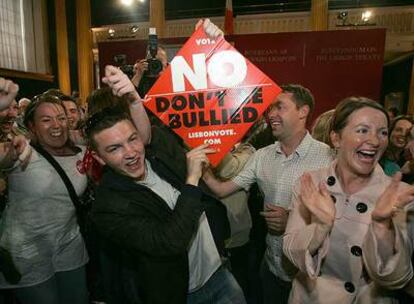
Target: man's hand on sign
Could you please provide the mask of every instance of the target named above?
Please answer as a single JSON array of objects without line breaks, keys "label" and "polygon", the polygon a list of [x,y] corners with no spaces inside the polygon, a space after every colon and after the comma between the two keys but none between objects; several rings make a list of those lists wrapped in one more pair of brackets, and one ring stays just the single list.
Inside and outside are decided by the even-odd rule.
[{"label": "man's hand on sign", "polygon": [[281,235],[285,230],[287,222],[288,216],[288,212],[285,208],[271,204],[265,204],[264,211],[260,213],[265,219],[268,229],[268,230],[270,234]]},{"label": "man's hand on sign", "polygon": [[186,183],[197,186],[201,177],[203,174],[203,169],[209,165],[209,161],[207,155],[208,154],[217,152],[214,148],[209,148],[209,144],[203,144],[193,149],[186,154],[187,164],[187,176]]},{"label": "man's hand on sign", "polygon": [[197,23],[195,27],[195,29],[197,29],[202,25],[205,32],[210,38],[216,38],[224,35],[223,31],[219,28],[207,18],[203,20],[200,19]]},{"label": "man's hand on sign", "polygon": [[129,101],[132,103],[142,100],[135,88],[135,87],[126,75],[118,68],[111,65],[105,66],[105,77],[101,80],[112,89],[113,94],[120,97],[126,95]]},{"label": "man's hand on sign", "polygon": [[0,77],[0,111],[2,111],[8,108],[12,102],[16,97],[19,90],[19,86],[10,80]]}]

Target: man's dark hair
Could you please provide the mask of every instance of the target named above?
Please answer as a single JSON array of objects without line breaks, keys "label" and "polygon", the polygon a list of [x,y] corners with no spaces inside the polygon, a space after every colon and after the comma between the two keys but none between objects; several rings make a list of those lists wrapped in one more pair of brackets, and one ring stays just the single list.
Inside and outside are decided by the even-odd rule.
[{"label": "man's dark hair", "polygon": [[94,136],[104,130],[112,127],[116,124],[121,121],[127,120],[131,121],[129,114],[124,111],[119,105],[115,105],[117,106],[109,107],[105,108],[89,117],[87,121],[86,120],[85,132],[89,145],[92,150],[97,150],[97,144],[94,138]]},{"label": "man's dark hair", "polygon": [[307,120],[309,120],[314,110],[314,104],[315,104],[313,95],[312,94],[309,89],[297,84],[288,84],[286,85],[282,85],[281,88],[283,93],[291,93],[293,96],[294,101],[296,104],[297,108],[300,108],[306,105],[309,107],[309,113],[307,117]]}]

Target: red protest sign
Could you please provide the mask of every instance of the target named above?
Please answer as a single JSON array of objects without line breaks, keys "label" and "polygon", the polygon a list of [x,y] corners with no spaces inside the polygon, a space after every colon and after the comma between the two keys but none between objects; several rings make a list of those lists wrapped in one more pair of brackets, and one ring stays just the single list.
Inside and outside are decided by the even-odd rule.
[{"label": "red protest sign", "polygon": [[145,106],[150,110],[183,139],[192,148],[208,142],[211,147],[216,149],[217,153],[209,155],[210,163],[215,167],[235,144],[241,140],[244,135],[262,114],[279,93],[280,89],[276,84],[245,58],[225,40],[221,37],[216,40],[208,38],[201,26],[193,34],[178,53],[147,94]]}]

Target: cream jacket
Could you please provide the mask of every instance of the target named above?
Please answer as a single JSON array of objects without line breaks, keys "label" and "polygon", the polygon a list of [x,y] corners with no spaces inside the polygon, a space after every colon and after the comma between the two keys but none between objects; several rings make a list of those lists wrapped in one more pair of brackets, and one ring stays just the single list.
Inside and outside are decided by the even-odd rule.
[{"label": "cream jacket", "polygon": [[[396,229],[395,246],[397,250],[389,261],[383,263],[379,257],[375,238],[370,227],[372,211],[378,198],[390,182],[390,178],[386,176],[379,165],[375,169],[368,184],[360,191],[351,195],[346,195],[342,189],[334,170],[336,163],[335,160],[330,167],[311,172],[314,183],[325,182],[336,206],[336,218],[333,226],[329,232],[320,225],[311,221],[309,212],[297,197],[300,192],[300,185],[298,181],[295,187],[291,208],[284,239],[283,249],[285,254],[291,261],[300,270],[293,282],[289,303],[343,304],[348,303],[398,303],[393,297],[393,290],[403,287],[413,275],[410,260],[410,251],[406,234],[406,228]],[[318,248],[314,256],[310,255],[309,248]],[[397,216],[394,220],[394,225],[399,227]]]}]

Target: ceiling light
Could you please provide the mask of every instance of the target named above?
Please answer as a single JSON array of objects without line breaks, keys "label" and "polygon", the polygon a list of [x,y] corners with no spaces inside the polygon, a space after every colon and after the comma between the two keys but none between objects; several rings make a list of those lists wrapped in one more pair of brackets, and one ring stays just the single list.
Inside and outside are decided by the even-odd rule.
[{"label": "ceiling light", "polygon": [[361,18],[362,22],[366,22],[365,23],[369,22],[370,19],[372,15],[372,12],[370,11],[365,11],[364,13],[363,11]]},{"label": "ceiling light", "polygon": [[114,37],[115,33],[115,30],[113,28],[109,28],[108,31],[108,33],[110,37]]},{"label": "ceiling light", "polygon": [[139,29],[140,28],[136,25],[134,25],[130,27],[130,32],[133,34],[137,33]]},{"label": "ceiling light", "polygon": [[133,0],[121,0],[121,2],[123,5],[130,6],[132,4]]}]

